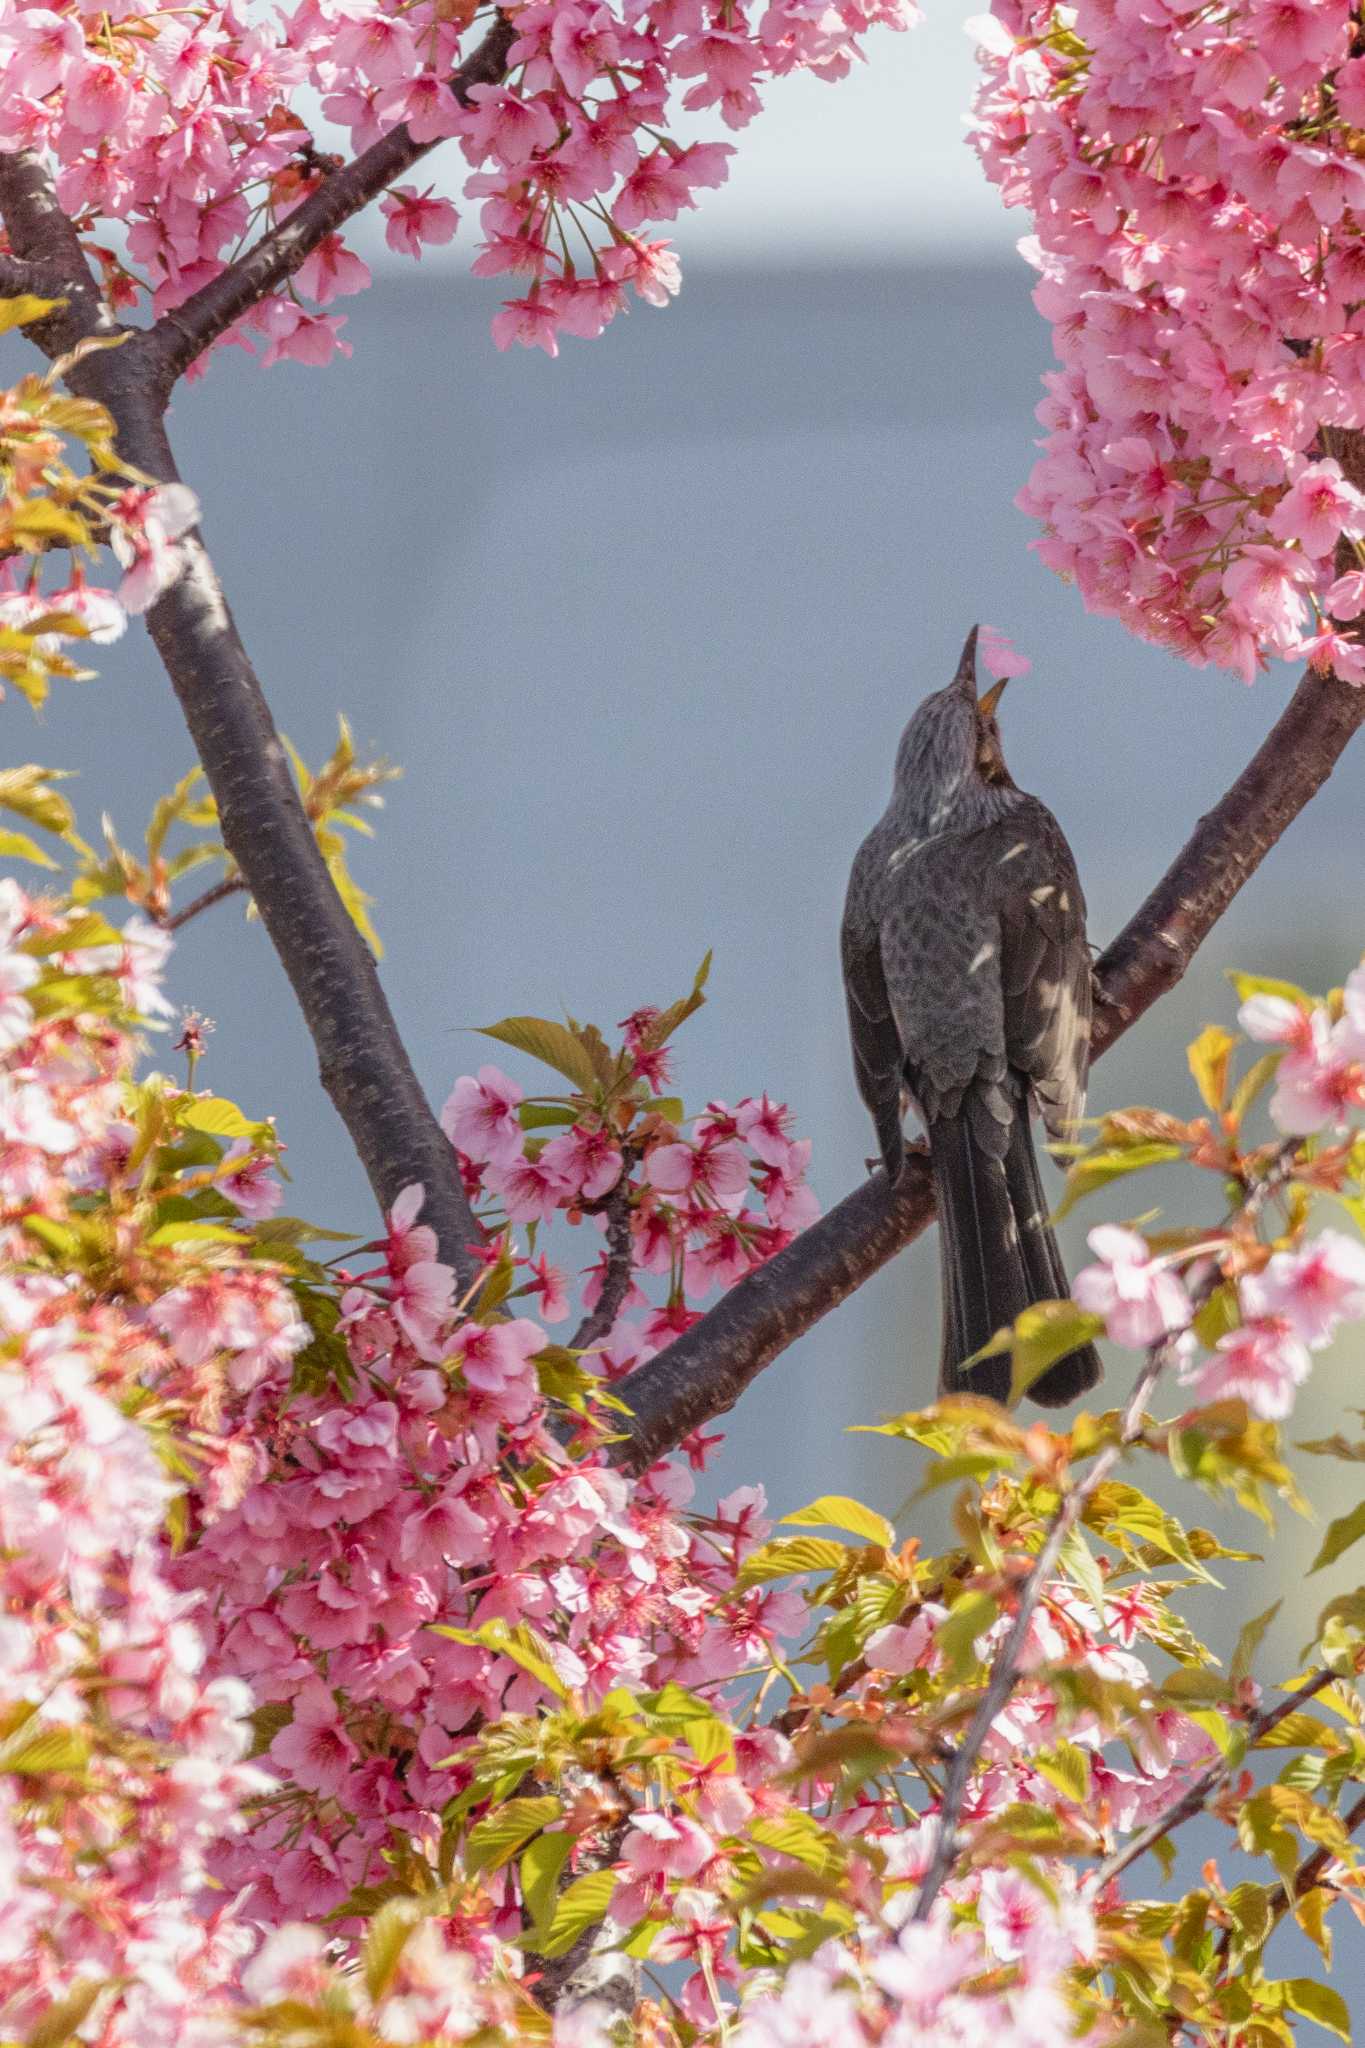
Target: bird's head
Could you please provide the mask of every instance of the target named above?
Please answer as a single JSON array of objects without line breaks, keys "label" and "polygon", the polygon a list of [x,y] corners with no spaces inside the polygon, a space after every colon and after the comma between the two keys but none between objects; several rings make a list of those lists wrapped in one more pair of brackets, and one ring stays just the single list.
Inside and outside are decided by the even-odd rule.
[{"label": "bird's head", "polygon": [[976,674],[977,626],[968,634],[954,679],[922,702],[902,734],[896,764],[897,796],[912,799],[925,829],[939,829],[962,800],[981,788],[1014,789],[1005,763],[997,723],[998,702],[1005,686],[1003,679],[978,698]]}]

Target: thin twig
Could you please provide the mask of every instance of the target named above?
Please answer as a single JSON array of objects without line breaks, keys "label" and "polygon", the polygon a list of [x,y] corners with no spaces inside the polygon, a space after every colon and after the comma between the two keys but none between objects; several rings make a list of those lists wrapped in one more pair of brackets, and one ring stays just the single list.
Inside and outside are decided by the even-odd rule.
[{"label": "thin twig", "polygon": [[[1211,1794],[1227,1780],[1234,1766],[1221,1756],[1197,1776],[1173,1804],[1100,1866],[1096,1882],[1101,1888],[1179,1826],[1202,1810]],[[1314,1672],[1276,1706],[1248,1720],[1249,1747],[1332,1682],[1339,1675],[1324,1667]]]},{"label": "thin twig", "polygon": [[[158,370],[165,389],[217,338],[301,266],[309,254],[431,150],[437,142],[415,142],[406,124],[399,124],[348,164],[331,172],[297,208],[231,265],[158,322],[155,333]],[[484,39],[447,81],[460,105],[468,107],[471,86],[501,82],[516,30],[507,17],[498,12]]]},{"label": "thin twig", "polygon": [[[938,1816],[939,1828],[936,1851],[916,1902],[913,1919],[925,1920],[957,1857],[959,1823],[969,1780],[993,1725],[1022,1675],[1018,1660],[1031,1622],[1044,1596],[1068,1537],[1127,1447],[1143,1434],[1147,1400],[1166,1369],[1179,1354],[1185,1331],[1173,1330],[1150,1349],[1145,1365],[1124,1408],[1117,1437],[1100,1452],[1080,1482],[1062,1498],[1020,1593],[1011,1626],[996,1656],[987,1684],[948,1773]],[[1281,1143],[1265,1172],[1251,1185],[1227,1222],[1253,1222],[1288,1175],[1300,1143],[1296,1137]],[[1216,1262],[1195,1294],[1196,1305],[1208,1298],[1222,1276]],[[1292,1707],[1265,1716],[1269,1728]],[[1190,1794],[1189,1790],[1171,1811],[1179,1817]],[[1152,1839],[1167,1830],[1162,1825]]]},{"label": "thin twig", "polygon": [[1176,1352],[1179,1333],[1173,1333],[1152,1349],[1125,1409],[1118,1437],[1099,1453],[1081,1481],[1061,1501],[1020,1594],[1011,1626],[998,1652],[989,1679],[949,1770],[938,1815],[938,1837],[934,1855],[921,1887],[912,1916],[915,1921],[925,1921],[955,1862],[959,1846],[958,1829],[967,1787],[987,1736],[1022,1674],[1019,1659],[1031,1623],[1055,1569],[1063,1547],[1089,1503],[1130,1444],[1143,1432],[1147,1399]]},{"label": "thin twig", "polygon": [[[617,1385],[614,1391],[631,1407],[632,1419],[611,1454],[617,1463],[638,1472],[673,1449],[692,1431],[731,1407],[759,1373],[923,1231],[934,1217],[932,1187],[925,1157],[911,1153],[895,1190],[878,1171],[775,1257],[736,1284],[691,1328]],[[1101,1056],[1141,1015],[1182,977],[1203,940],[1292,821],[1324,783],[1365,717],[1365,692],[1309,670],[1252,761],[1198,826],[1167,872],[1097,963],[1092,1060]]]},{"label": "thin twig", "polygon": [[570,1349],[582,1351],[598,1344],[610,1334],[631,1287],[633,1251],[628,1170],[623,1166],[621,1178],[605,1200],[607,1260],[600,1294],[594,1308],[585,1315],[570,1341]]},{"label": "thin twig", "polygon": [[227,877],[192,900],[180,910],[162,920],[164,929],[173,932],[178,931],[193,919],[233,895],[247,891],[247,883],[241,875]]}]

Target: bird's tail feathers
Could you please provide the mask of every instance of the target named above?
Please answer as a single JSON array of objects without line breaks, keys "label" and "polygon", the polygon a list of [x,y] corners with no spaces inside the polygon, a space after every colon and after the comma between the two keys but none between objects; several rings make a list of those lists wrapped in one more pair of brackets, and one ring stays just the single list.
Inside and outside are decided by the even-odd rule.
[{"label": "bird's tail feathers", "polygon": [[[964,1363],[1036,1301],[1067,1297],[1070,1288],[1051,1227],[1031,1136],[1027,1102],[1020,1093],[1002,1157],[984,1143],[966,1101],[957,1117],[933,1121],[929,1127],[930,1153],[938,1207],[944,1304],[940,1384],[943,1392],[978,1392],[1003,1403],[1009,1400],[1012,1363],[1007,1355],[986,1358],[968,1369]],[[1094,1346],[1087,1345],[1063,1357],[1032,1385],[1029,1397],[1046,1405],[1064,1405],[1096,1383],[1102,1371]]]}]

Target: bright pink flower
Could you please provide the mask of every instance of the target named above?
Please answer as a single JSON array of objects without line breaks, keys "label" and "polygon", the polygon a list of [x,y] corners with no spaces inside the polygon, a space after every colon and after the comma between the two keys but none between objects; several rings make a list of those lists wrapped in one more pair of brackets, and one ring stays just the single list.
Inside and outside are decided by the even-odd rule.
[{"label": "bright pink flower", "polygon": [[267,367],[281,361],[292,360],[313,366],[325,366],[338,353],[349,357],[352,346],[339,338],[339,328],[346,323],[344,317],[314,315],[292,300],[268,299],[259,310],[258,323],[269,336],[268,345],[261,358],[262,366]]},{"label": "bright pink flower", "polygon": [[278,1211],[284,1190],[272,1170],[272,1162],[267,1156],[255,1153],[250,1140],[240,1139],[232,1143],[225,1154],[215,1183],[239,1211],[253,1221],[263,1220]]},{"label": "bright pink flower", "polygon": [[1243,1304],[1250,1317],[1279,1319],[1311,1350],[1328,1343],[1340,1321],[1365,1317],[1365,1243],[1328,1228],[1299,1250],[1276,1252],[1262,1271],[1245,1279],[1240,1290]]},{"label": "bright pink flower", "polygon": [[1019,653],[1006,636],[990,626],[981,626],[979,636],[979,649],[982,662],[988,673],[1000,679],[1019,677],[1029,673],[1032,668],[1031,660]]},{"label": "bright pink flower", "polygon": [[1365,496],[1345,479],[1339,463],[1332,457],[1304,466],[1270,516],[1270,529],[1277,539],[1287,543],[1297,541],[1313,559],[1330,555],[1342,533],[1359,534],[1365,521]]},{"label": "bright pink flower", "polygon": [[488,1186],[502,1197],[508,1220],[514,1223],[546,1222],[572,1193],[571,1183],[558,1173],[542,1152],[538,1158],[523,1157],[506,1166],[490,1166],[486,1176]]},{"label": "bright pink flower", "polygon": [[517,1112],[524,1091],[494,1066],[481,1066],[476,1078],[461,1076],[441,1113],[441,1126],[454,1145],[472,1160],[503,1166],[520,1157],[524,1140]]},{"label": "bright pink flower", "polygon": [[676,1197],[707,1198],[727,1213],[738,1214],[749,1192],[750,1168],[741,1145],[731,1140],[695,1148],[681,1141],[652,1148],[645,1161],[645,1179],[662,1193]]},{"label": "bright pink flower", "polygon": [[558,353],[556,312],[548,301],[535,296],[505,302],[502,311],[493,319],[492,332],[495,345],[504,351],[515,343],[527,347],[539,347],[549,356],[556,357]]},{"label": "bright pink flower", "polygon": [[470,108],[459,116],[459,127],[465,152],[473,164],[490,156],[506,167],[523,165],[538,152],[553,148],[559,129],[549,104],[541,98],[524,99],[507,87],[489,84],[475,84],[468,89]]},{"label": "bright pink flower", "polygon": [[358,1762],[358,1753],[341,1722],[333,1696],[326,1686],[315,1680],[305,1685],[295,1697],[292,1720],[274,1736],[269,1755],[283,1775],[296,1785],[324,1796],[339,1795],[353,1766]]},{"label": "bright pink flower", "polygon": [[390,248],[419,260],[425,243],[435,246],[448,244],[455,234],[459,217],[450,201],[432,198],[429,191],[420,195],[411,184],[391,188],[380,200],[380,210],[386,220],[385,239]]},{"label": "bright pink flower", "polygon": [[1175,1272],[1153,1260],[1145,1240],[1131,1230],[1105,1225],[1090,1231],[1087,1241],[1100,1262],[1077,1273],[1072,1292],[1078,1306],[1104,1317],[1108,1337],[1127,1348],[1145,1349],[1188,1324],[1193,1312],[1184,1284]]},{"label": "bright pink flower", "polygon": [[307,257],[296,274],[298,288],[321,304],[327,304],[339,296],[351,295],[367,288],[371,282],[371,274],[367,265],[347,247],[340,235],[332,235],[325,238]]},{"label": "bright pink flower", "polygon": [[126,572],[118,589],[118,601],[127,612],[143,612],[179,577],[184,566],[184,552],[174,544],[199,521],[199,504],[194,492],[182,484],[165,484],[150,490],[134,488],[122,492],[110,508],[110,544]]},{"label": "bright pink flower", "polygon": [[541,1155],[542,1162],[584,1201],[595,1201],[606,1195],[616,1184],[621,1175],[622,1154],[604,1127],[592,1129],[576,1124],[571,1131],[548,1142]]},{"label": "bright pink flower", "polygon": [[1250,1322],[1219,1340],[1215,1356],[1189,1360],[1180,1371],[1181,1382],[1192,1388],[1200,1404],[1240,1397],[1255,1414],[1269,1420],[1282,1420],[1292,1409],[1295,1389],[1306,1380],[1312,1363],[1307,1349],[1283,1322]]}]

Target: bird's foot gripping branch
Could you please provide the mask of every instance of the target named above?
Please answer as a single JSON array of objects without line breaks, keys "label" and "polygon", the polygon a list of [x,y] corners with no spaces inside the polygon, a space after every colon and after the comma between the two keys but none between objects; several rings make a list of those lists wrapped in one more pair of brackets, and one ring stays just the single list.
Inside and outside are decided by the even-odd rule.
[{"label": "bird's foot gripping branch", "polygon": [[[1131,1354],[1124,1403],[1054,1431],[968,1393],[881,1424],[924,1487],[956,1490],[952,1538],[941,1549],[849,1497],[825,1496],[773,1523],[758,1486],[700,1506],[691,1481],[714,1436],[630,1480],[609,1463],[627,1370],[783,1244],[808,1216],[807,1149],[764,1095],[688,1116],[669,1076],[673,1033],[702,994],[628,1018],[620,1036],[523,1016],[492,1028],[523,1081],[490,1066],[456,1083],[442,1120],[486,1237],[476,1287],[461,1293],[411,1188],[376,1241],[325,1260],[327,1234],[279,1213],[275,1126],[202,1089],[203,1034],[186,1031],[187,1082],[138,1072],[136,1036],[164,1007],[146,921],[117,932],[85,905],[0,884],[3,1355],[0,1359],[0,1586],[6,1619],[0,1843],[10,1869],[0,2013],[13,2039],[235,2048],[264,2041],[500,2048],[548,2036],[577,2048],[645,2040],[673,2048],[944,2044],[988,2034],[1008,2048],[1062,2048],[1087,2026],[1286,2042],[1302,2016],[1345,2033],[1346,2004],[1324,1975],[1334,1923],[1358,1898],[1354,1831],[1365,1812],[1365,1606],[1348,1582],[1328,1597],[1286,1682],[1265,1671],[1271,1615],[1249,1620],[1226,1668],[1200,1642],[1200,1594],[1248,1580],[1252,1554],[1159,1506],[1142,1484],[1151,1461],[1259,1520],[1299,1499],[1278,1426],[1339,1324],[1365,1315],[1365,1247],[1344,1221],[1362,1212],[1365,968],[1323,1003],[1274,983],[1242,988],[1248,1049],[1214,1026],[1190,1050],[1202,1103],[1110,1117],[1072,1172],[1071,1198],[1127,1195],[1134,1172],[1204,1175],[1206,1225],[1163,1235],[1099,1225],[1075,1305],[1029,1311],[1009,1346],[1015,1391],[1101,1328]],[[1154,1902],[1155,1850],[1202,1814],[1203,1874],[1177,1901]],[[1351,1558],[1365,1515],[1345,1501],[1317,1561]],[[1293,1915],[1322,1963],[1282,1962],[1275,1929]],[[608,1303],[611,1328],[593,1351],[556,1336]],[[1335,1436],[1303,1448],[1358,1472],[1361,1447]],[[601,1254],[552,1263],[566,1225]],[[1342,1221],[1306,1236],[1319,1201]]]}]

